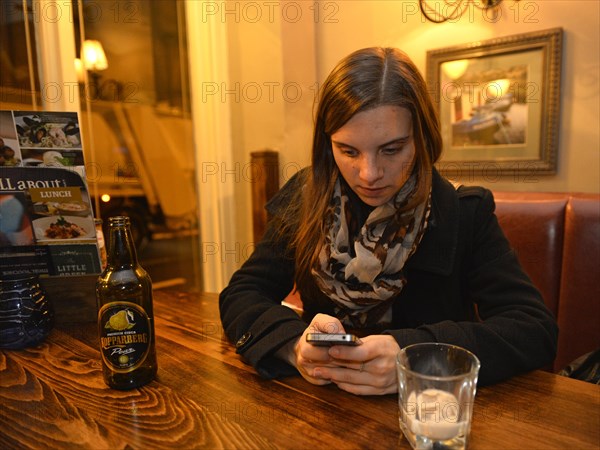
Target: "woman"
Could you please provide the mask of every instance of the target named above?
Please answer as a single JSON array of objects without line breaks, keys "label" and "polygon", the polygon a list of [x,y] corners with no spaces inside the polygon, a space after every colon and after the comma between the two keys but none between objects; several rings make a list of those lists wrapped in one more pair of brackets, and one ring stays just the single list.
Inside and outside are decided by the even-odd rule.
[{"label": "woman", "polygon": [[[340,62],[323,85],[318,103],[312,151],[312,166],[293,177],[267,206],[272,218],[264,237],[246,263],[236,272],[220,296],[221,319],[228,337],[236,343],[237,351],[265,377],[279,377],[299,373],[313,384],[335,383],[339,388],[359,395],[396,393],[395,357],[401,347],[418,342],[446,342],[469,349],[481,359],[480,383],[492,383],[551,362],[556,354],[557,326],[539,293],[523,271],[496,221],[492,192],[478,187],[456,189],[432,167],[440,156],[442,144],[437,118],[422,77],[407,56],[396,49],[372,48],[357,51]],[[317,347],[306,342],[306,333],[311,332],[354,332],[363,336],[360,346]],[[303,318],[280,303],[295,286],[303,300]]]}]

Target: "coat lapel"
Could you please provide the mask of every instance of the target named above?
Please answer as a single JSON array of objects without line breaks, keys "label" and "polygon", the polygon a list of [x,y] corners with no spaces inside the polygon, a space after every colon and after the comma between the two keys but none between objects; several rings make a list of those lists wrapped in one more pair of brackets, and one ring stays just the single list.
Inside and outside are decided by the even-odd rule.
[{"label": "coat lapel", "polygon": [[459,217],[459,199],[454,187],[434,169],[432,183],[432,208],[428,226],[416,252],[406,263],[406,268],[429,271],[441,275],[448,275],[452,272],[458,241]]}]

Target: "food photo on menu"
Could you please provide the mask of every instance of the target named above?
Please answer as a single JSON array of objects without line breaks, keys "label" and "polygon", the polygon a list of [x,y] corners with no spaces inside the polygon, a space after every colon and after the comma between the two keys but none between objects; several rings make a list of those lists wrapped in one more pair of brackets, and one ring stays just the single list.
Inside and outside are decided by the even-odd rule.
[{"label": "food photo on menu", "polygon": [[22,161],[17,133],[13,122],[12,111],[0,111],[0,167],[20,166]]},{"label": "food photo on menu", "polygon": [[[44,112],[14,111],[10,121],[14,121],[14,130],[16,134],[20,156],[20,160],[14,164],[29,167],[66,167],[83,165],[83,151],[77,113],[61,112]],[[8,111],[2,111],[3,115]]]},{"label": "food photo on menu", "polygon": [[15,111],[14,116],[15,124],[19,139],[20,146],[23,148],[33,147],[52,148],[76,148],[81,149],[81,141],[78,121],[76,113],[68,113]]},{"label": "food photo on menu", "polygon": [[72,217],[59,216],[55,217],[36,219],[34,226],[37,241],[54,240],[88,239],[94,237],[89,230],[91,228],[85,219],[81,219]]},{"label": "food photo on menu", "polygon": [[23,166],[30,167],[62,167],[83,166],[83,152],[81,151],[63,150],[52,150],[32,148],[22,148]]},{"label": "food photo on menu", "polygon": [[77,186],[52,186],[31,188],[27,190],[31,203],[31,218],[36,242],[50,242],[62,240],[67,241],[95,239],[95,227],[92,209],[89,202],[89,198],[85,196],[84,188]]}]

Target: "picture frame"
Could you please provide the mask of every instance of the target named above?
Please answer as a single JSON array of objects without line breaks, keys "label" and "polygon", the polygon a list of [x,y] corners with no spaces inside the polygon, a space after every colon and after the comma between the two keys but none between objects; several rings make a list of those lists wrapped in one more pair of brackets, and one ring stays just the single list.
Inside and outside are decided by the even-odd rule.
[{"label": "picture frame", "polygon": [[458,178],[479,175],[490,179],[510,175],[551,175],[557,172],[557,162],[560,110],[560,92],[563,32],[561,27],[427,51],[426,74],[428,88],[439,108],[440,125],[444,149],[436,167],[446,176]]}]

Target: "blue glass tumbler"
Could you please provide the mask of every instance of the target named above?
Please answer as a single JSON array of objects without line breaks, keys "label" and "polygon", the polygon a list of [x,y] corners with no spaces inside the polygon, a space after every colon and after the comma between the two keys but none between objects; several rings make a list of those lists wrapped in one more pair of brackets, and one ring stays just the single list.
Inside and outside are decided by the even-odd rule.
[{"label": "blue glass tumbler", "polygon": [[24,276],[0,279],[0,348],[11,349],[17,349],[34,346],[44,341],[52,329],[54,322],[54,312],[51,303],[40,284],[38,275],[24,275]]}]

